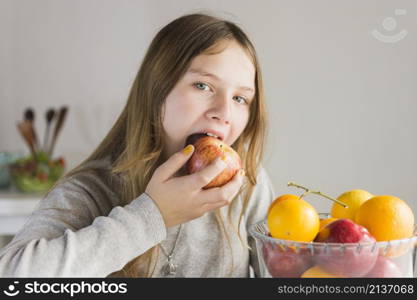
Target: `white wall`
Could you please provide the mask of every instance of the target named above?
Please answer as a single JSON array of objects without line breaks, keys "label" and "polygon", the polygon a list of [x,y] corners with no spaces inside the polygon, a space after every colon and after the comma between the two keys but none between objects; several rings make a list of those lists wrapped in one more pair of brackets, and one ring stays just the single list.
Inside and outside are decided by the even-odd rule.
[{"label": "white wall", "polygon": [[[30,104],[37,110],[37,129],[43,133],[44,125],[41,114],[50,106],[70,105],[69,117],[55,152],[68,158],[71,167],[92,151],[112,124],[124,105],[131,83],[150,40],[163,25],[182,14],[204,9],[238,22],[254,40],[263,67],[269,111],[271,119],[269,139],[265,163],[278,194],[296,191],[285,184],[291,180],[336,196],[347,189],[362,188],[376,194],[394,194],[406,200],[417,211],[415,188],[417,181],[416,103],[417,47],[417,2],[411,1],[370,0],[366,1],[333,1],[329,0],[301,1],[153,1],[113,1],[1,0],[0,5],[0,149],[12,151],[25,150],[25,145],[15,129],[15,123],[21,116],[24,108]],[[409,35],[396,43],[384,43],[370,35],[374,28],[387,35],[394,35],[405,29]],[[328,211],[331,204],[328,200],[312,196],[309,200],[321,211]],[[382,22],[386,17],[395,17],[398,27],[390,32],[384,29]],[[405,9],[406,15],[395,15],[395,9]]]}]

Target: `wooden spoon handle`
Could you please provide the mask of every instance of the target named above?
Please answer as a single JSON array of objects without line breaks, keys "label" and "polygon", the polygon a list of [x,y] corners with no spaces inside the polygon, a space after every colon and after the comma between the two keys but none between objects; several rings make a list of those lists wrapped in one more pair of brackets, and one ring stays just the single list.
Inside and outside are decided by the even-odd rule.
[{"label": "wooden spoon handle", "polygon": [[68,107],[65,106],[61,108],[58,114],[58,118],[55,126],[51,144],[48,153],[50,158],[51,157],[52,158],[53,151],[56,143],[57,138],[63,126],[64,121],[65,121],[68,110]]},{"label": "wooden spoon handle", "polygon": [[36,160],[37,156],[36,158],[36,152],[34,146],[33,137],[31,127],[29,123],[25,121],[23,122],[19,122],[17,125],[18,130],[22,136],[29,148],[31,153]]}]

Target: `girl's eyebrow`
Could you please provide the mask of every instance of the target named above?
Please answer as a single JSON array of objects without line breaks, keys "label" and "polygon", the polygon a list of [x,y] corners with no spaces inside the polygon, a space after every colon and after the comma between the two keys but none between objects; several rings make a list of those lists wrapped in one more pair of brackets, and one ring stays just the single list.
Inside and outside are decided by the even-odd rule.
[{"label": "girl's eyebrow", "polygon": [[[187,71],[190,73],[196,74],[207,77],[210,77],[216,80],[217,81],[221,81],[221,79],[216,75],[205,71],[201,69],[197,69],[191,68]],[[244,90],[246,90],[250,92],[254,93],[254,89],[250,87],[249,87],[241,86],[243,87],[239,87],[239,89]]]}]

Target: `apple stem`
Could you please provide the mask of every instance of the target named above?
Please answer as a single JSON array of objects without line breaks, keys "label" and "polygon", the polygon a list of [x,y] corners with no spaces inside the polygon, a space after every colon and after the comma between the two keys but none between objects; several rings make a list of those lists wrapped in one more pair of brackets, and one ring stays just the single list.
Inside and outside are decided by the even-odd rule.
[{"label": "apple stem", "polygon": [[346,208],[348,208],[348,205],[345,203],[327,195],[322,193],[323,192],[311,190],[305,187],[300,185],[293,182],[288,182],[287,186],[292,186],[306,190],[305,191],[300,197],[300,199],[309,194],[314,194],[319,195],[337,203],[341,205]]}]

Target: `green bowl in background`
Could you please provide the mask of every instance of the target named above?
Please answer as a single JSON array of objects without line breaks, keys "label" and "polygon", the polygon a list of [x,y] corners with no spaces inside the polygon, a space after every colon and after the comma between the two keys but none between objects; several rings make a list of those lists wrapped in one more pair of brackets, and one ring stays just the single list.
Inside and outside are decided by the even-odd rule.
[{"label": "green bowl in background", "polygon": [[26,193],[45,193],[59,180],[64,173],[65,169],[65,162],[62,157],[52,160],[50,160],[46,154],[42,152],[36,154],[36,159],[31,155],[18,160],[9,166],[10,173],[12,184],[20,191]]}]

